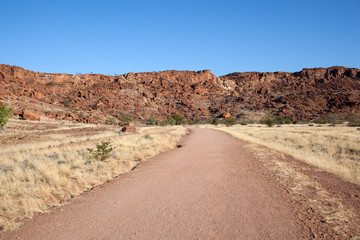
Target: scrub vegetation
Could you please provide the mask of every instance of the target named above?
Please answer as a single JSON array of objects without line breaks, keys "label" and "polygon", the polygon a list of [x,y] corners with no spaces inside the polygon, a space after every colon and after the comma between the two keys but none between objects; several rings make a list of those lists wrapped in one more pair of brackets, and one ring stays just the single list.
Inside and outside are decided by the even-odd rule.
[{"label": "scrub vegetation", "polygon": [[54,207],[63,205],[70,199],[96,186],[115,178],[120,175],[130,171],[140,162],[161,152],[175,148],[179,141],[186,132],[185,128],[181,126],[153,127],[140,127],[136,134],[130,134],[122,133],[120,127],[111,125],[77,124],[69,122],[49,121],[24,121],[12,119],[8,123],[6,129],[0,132],[0,230],[8,230],[17,228],[23,220],[31,218],[34,214],[49,211]]},{"label": "scrub vegetation", "polygon": [[248,125],[236,125],[229,127],[222,125],[215,126],[213,125],[205,125],[209,128],[214,128],[228,133],[237,138],[264,146],[292,156],[307,163],[329,172],[333,173],[350,182],[360,184],[360,131],[353,127],[349,127],[345,124],[339,125],[333,128],[333,124],[327,125],[297,124],[285,125],[278,125],[278,127],[273,127],[255,124]]}]

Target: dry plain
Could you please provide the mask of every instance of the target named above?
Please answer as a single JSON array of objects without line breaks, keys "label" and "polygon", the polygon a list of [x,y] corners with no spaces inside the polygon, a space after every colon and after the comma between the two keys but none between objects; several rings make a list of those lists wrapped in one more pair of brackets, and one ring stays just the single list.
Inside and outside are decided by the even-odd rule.
[{"label": "dry plain", "polygon": [[[173,127],[155,128],[151,127],[139,128],[137,134],[126,134],[121,132],[121,127],[110,125],[81,124],[68,121],[27,121],[12,119],[0,133],[0,227],[2,231],[15,229],[25,220],[31,218],[37,213],[47,212],[56,207],[66,204],[67,200],[71,199],[92,188],[131,170],[140,162],[161,152],[175,148],[177,143],[187,131],[182,127]],[[110,139],[115,148],[111,153],[111,157],[105,161],[96,161],[90,157],[86,148],[94,148],[94,143],[99,143]]]},{"label": "dry plain", "polygon": [[[2,222],[4,230],[16,228],[25,219],[33,217],[35,213],[52,211],[52,214],[38,215],[18,230],[0,235],[2,239],[24,239],[39,236],[43,239],[86,239],[146,239],[150,236],[160,239],[189,239],[193,238],[210,239],[222,238],[231,239],[358,239],[360,222],[360,191],[356,175],[359,170],[358,165],[357,144],[359,131],[355,128],[339,127],[334,128],[307,126],[294,126],[269,128],[257,125],[225,127],[221,126],[215,127],[244,140],[239,140],[214,130],[202,130],[192,127],[190,135],[183,140],[182,147],[174,151],[164,153],[143,163],[131,173],[120,175],[133,169],[139,162],[162,151],[176,148],[176,144],[187,133],[184,127],[140,128],[138,134],[119,134],[119,128],[114,126],[75,124],[68,122],[25,122],[13,119],[1,134],[2,186]],[[104,162],[97,162],[89,159],[86,148],[101,140],[110,140],[116,145],[112,158]],[[294,153],[304,156],[298,149],[313,153],[313,144],[324,152],[315,153],[317,157],[325,155],[320,164],[298,157]],[[114,178],[118,178],[100,188],[96,186]],[[287,151],[286,143],[292,143],[296,148]],[[329,165],[339,169],[329,174]],[[66,204],[71,203],[58,209],[52,207]],[[329,144],[320,138],[333,140]],[[323,142],[329,148],[319,147]],[[95,189],[78,197],[82,192]],[[337,145],[336,151],[330,150]],[[339,150],[339,146],[343,146],[344,150]]]}]

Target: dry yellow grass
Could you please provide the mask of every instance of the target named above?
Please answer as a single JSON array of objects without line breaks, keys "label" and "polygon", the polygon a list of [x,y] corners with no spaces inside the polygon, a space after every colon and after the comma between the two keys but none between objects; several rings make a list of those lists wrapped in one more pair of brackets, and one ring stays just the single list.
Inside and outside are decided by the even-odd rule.
[{"label": "dry yellow grass", "polygon": [[[175,127],[147,127],[139,128],[137,134],[122,134],[119,127],[102,125],[78,124],[67,122],[60,123],[55,121],[39,122],[28,122],[17,120],[11,120],[4,130],[0,132],[0,223],[0,230],[9,230],[17,228],[23,220],[30,218],[36,213],[49,211],[53,207],[64,205],[67,200],[132,169],[142,160],[153,156],[159,153],[176,147],[176,144],[186,132],[185,128],[179,126]],[[98,161],[91,159],[86,148],[94,148],[94,142],[111,140],[116,148],[112,153],[112,157],[104,161]]]},{"label": "dry yellow grass", "polygon": [[[256,159],[260,162],[260,166],[273,173],[277,182],[286,189],[287,194],[305,209],[312,209],[316,216],[318,213],[331,227],[333,231],[344,239],[359,239],[360,235],[360,229],[356,229],[360,221],[360,217],[354,207],[344,202],[343,198],[326,190],[324,186],[316,180],[303,172],[306,171],[310,171],[314,168],[308,165],[306,166],[294,162],[290,162],[285,160],[287,157],[282,153],[278,151],[266,148],[256,144],[249,144],[248,146]],[[301,219],[305,219],[304,215]],[[307,216],[311,218],[313,216]]]},{"label": "dry yellow grass", "polygon": [[324,125],[320,126],[296,125],[283,125],[280,127],[267,127],[263,125],[235,125],[231,127],[206,125],[205,127],[218,129],[228,133],[237,138],[264,146],[285,153],[314,166],[318,167],[323,170],[336,174],[345,180],[353,183],[360,184],[360,132],[355,128],[348,127],[344,125],[339,125],[335,127],[331,127]]}]

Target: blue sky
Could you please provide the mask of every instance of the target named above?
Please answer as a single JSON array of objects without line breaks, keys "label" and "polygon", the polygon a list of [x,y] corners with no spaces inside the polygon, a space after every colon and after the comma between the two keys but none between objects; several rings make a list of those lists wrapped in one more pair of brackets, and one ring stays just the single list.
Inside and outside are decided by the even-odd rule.
[{"label": "blue sky", "polygon": [[24,1],[13,0],[0,2],[0,63],[19,66],[31,70],[43,72],[120,74],[131,72],[141,72],[171,70],[194,70],[211,69],[218,77],[232,72],[255,71],[299,71],[303,68],[312,67],[327,67],[337,65],[360,68],[360,1],[356,0],[301,0],[273,1],[257,0],[250,1],[220,0],[216,1],[160,0],[145,1],[135,0],[118,1],[112,0],[86,1],[68,0]]}]

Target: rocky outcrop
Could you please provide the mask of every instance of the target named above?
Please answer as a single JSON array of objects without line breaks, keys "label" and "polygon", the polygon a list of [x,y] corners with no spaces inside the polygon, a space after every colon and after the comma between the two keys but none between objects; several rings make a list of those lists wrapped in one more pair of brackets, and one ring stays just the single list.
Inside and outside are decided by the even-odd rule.
[{"label": "rocky outcrop", "polygon": [[122,132],[127,133],[136,133],[136,127],[134,123],[130,122],[122,125],[123,126],[121,130]]},{"label": "rocky outcrop", "polygon": [[41,116],[40,114],[35,113],[28,110],[24,110],[20,116],[22,117],[22,119],[26,120],[30,120],[35,121],[40,120]]},{"label": "rocky outcrop", "polygon": [[[295,119],[308,119],[320,116],[330,112],[344,113],[351,112],[359,112],[360,108],[360,69],[340,67],[332,67],[330,68],[323,68],[303,69],[302,71],[293,73],[282,72],[268,73],[234,73],[221,77],[222,79],[235,82],[236,86],[233,94],[226,105],[229,108],[237,102],[241,102],[242,105],[246,105],[249,110],[254,111],[268,110],[273,114],[286,116]],[[232,111],[239,111],[237,108]]]},{"label": "rocky outcrop", "polygon": [[[360,112],[360,69],[340,67],[305,69],[299,72],[291,73],[284,72],[264,73],[257,72],[233,73],[218,78],[208,70],[198,71],[174,71],[135,73],[128,73],[123,75],[111,76],[96,74],[53,74],[41,73],[25,70],[19,67],[0,65],[0,99],[18,109],[28,109],[52,118],[63,119],[70,119],[83,122],[94,122],[93,117],[106,114],[116,117],[128,117],[140,119],[154,118],[161,120],[166,118],[173,114],[179,113],[190,119],[207,119],[215,117],[220,117],[224,114],[237,117],[252,113],[266,113],[286,116],[293,119],[314,118],[330,112],[336,112],[342,114],[349,112]],[[74,115],[68,115],[73,111],[80,111],[86,113],[88,119],[80,118]],[[45,110],[45,106],[55,108],[50,113]]]}]

